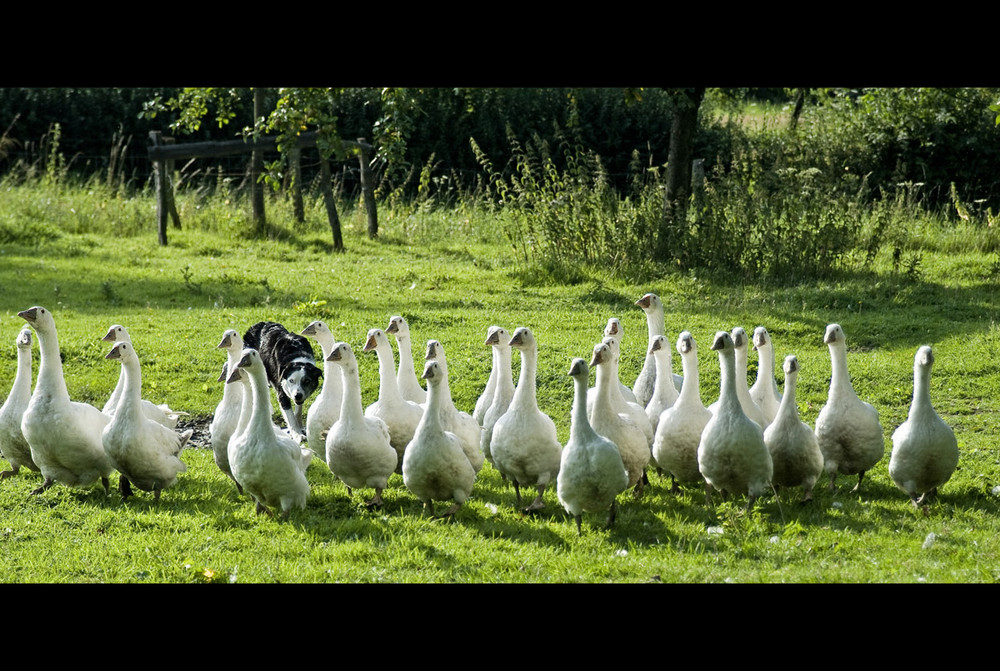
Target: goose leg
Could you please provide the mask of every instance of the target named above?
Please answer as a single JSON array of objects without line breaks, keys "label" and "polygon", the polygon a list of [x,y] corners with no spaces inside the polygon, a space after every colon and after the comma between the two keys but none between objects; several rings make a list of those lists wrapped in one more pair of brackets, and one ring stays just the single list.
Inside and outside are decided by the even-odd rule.
[{"label": "goose leg", "polygon": [[575,516],[574,517],[578,531],[578,536],[582,536],[582,529],[581,525],[582,519],[582,514],[579,514]]},{"label": "goose leg", "polygon": [[853,493],[858,492],[860,489],[861,483],[863,479],[865,472],[866,471],[861,471],[859,474],[858,481],[854,488],[850,491]]},{"label": "goose leg", "polygon": [[110,494],[110,483],[109,478],[105,477],[101,477],[101,481],[105,491],[106,496]]},{"label": "goose leg", "polygon": [[511,480],[513,484],[515,490],[516,498],[516,507],[520,509],[522,501],[519,488],[519,484],[517,480],[512,478]]},{"label": "goose leg", "polygon": [[30,492],[31,495],[36,495],[40,494],[49,488],[55,483],[53,478],[46,477],[43,482],[41,486]]},{"label": "goose leg", "polygon": [[119,479],[119,490],[122,497],[122,501],[126,501],[128,497],[133,496],[133,492],[129,481],[125,475],[121,475]]},{"label": "goose leg", "polygon": [[381,497],[382,489],[376,487],[374,497],[366,503],[366,508],[371,509],[382,506],[383,501]]},{"label": "goose leg", "polygon": [[547,485],[542,485],[537,488],[537,496],[530,505],[523,510],[523,512],[528,513],[544,508],[543,495]]},{"label": "goose leg", "polygon": [[12,476],[16,475],[19,470],[20,466],[16,466],[11,469],[6,471],[0,472],[0,480],[2,480]]},{"label": "goose leg", "polygon": [[615,499],[612,503],[610,509],[608,518],[604,529],[610,529],[613,525],[615,521],[617,513],[617,500]]},{"label": "goose leg", "polygon": [[434,519],[453,518],[455,514],[459,508],[461,504],[455,503],[440,515],[434,516]]}]

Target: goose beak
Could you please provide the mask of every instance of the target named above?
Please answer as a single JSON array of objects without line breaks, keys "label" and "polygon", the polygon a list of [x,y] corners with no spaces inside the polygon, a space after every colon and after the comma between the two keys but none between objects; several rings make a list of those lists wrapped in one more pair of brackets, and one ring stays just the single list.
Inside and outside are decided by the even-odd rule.
[{"label": "goose beak", "polygon": [[500,345],[499,330],[494,330],[489,333],[486,339],[484,344],[488,346],[496,345]]},{"label": "goose beak", "polygon": [[437,348],[437,344],[436,341],[428,341],[427,348],[425,356],[425,360],[434,360],[437,356],[436,352]]},{"label": "goose beak", "polygon": [[721,331],[716,334],[712,344],[711,349],[716,351],[719,350],[724,349],[725,345],[726,338],[731,337],[726,331]]},{"label": "goose beak", "polygon": [[650,345],[649,352],[651,354],[662,349],[663,349],[660,343],[660,339],[654,339]]},{"label": "goose beak", "polygon": [[374,334],[370,334],[367,339],[364,347],[362,351],[370,351],[376,349],[377,345],[376,344],[376,339]]},{"label": "goose beak", "polygon": [[585,367],[586,363],[583,359],[579,358],[575,358],[572,362],[571,367],[568,373],[569,376],[573,377],[584,374],[587,372]]},{"label": "goose beak", "polygon": [[341,347],[335,347],[328,357],[327,356],[326,361],[336,362],[342,360]]},{"label": "goose beak", "polygon": [[305,336],[315,336],[316,332],[315,322],[308,325],[301,331],[300,335]]},{"label": "goose beak", "polygon": [[392,319],[384,331],[389,334],[396,334],[399,330],[398,325],[395,319]]},{"label": "goose beak", "polygon": [[248,367],[251,362],[251,354],[244,354],[241,358],[236,367],[243,368]]},{"label": "goose beak", "polygon": [[233,383],[239,381],[242,377],[241,373],[239,368],[235,368],[232,373],[226,380],[227,383]]},{"label": "goose beak", "polygon": [[19,316],[31,324],[35,323],[37,316],[37,308],[34,307],[18,312],[18,316]]},{"label": "goose beak", "polygon": [[116,347],[112,348],[105,357],[105,359],[121,359],[120,349],[116,346]]},{"label": "goose beak", "polygon": [[102,339],[102,341],[107,342],[115,342],[116,339],[115,334],[115,328],[111,327],[106,334]]},{"label": "goose beak", "polygon": [[436,362],[430,361],[426,366],[422,375],[421,378],[428,380],[434,378],[436,374],[435,372],[437,368]]},{"label": "goose beak", "polygon": [[589,365],[592,367],[602,363],[606,361],[605,351],[606,351],[604,347],[595,348],[591,361]]},{"label": "goose beak", "polygon": [[636,301],[635,300],[635,304],[645,310],[650,307],[651,303],[651,294],[646,294],[641,298]]},{"label": "goose beak", "polygon": [[220,375],[217,379],[217,382],[226,382],[227,374],[228,362],[224,362],[222,367],[222,371]]},{"label": "goose beak", "polygon": [[693,343],[691,337],[682,337],[679,342],[678,351],[682,354],[686,354],[692,350]]},{"label": "goose beak", "polygon": [[824,337],[824,343],[829,345],[837,341],[837,332],[839,329],[838,325],[833,324],[828,326]]}]

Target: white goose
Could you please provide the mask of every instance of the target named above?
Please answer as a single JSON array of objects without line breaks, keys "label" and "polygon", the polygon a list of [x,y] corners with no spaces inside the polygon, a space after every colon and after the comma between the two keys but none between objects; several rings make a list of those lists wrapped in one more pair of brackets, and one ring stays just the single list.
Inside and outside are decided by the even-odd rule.
[{"label": "white goose", "polygon": [[[666,335],[665,327],[664,308],[658,296],[653,293],[648,293],[634,303],[644,311],[646,317],[648,337],[650,340],[657,335]],[[657,373],[654,357],[647,351],[643,366],[632,389],[637,401],[641,405],[646,406],[653,395]],[[682,384],[682,376],[671,373],[675,390],[679,392]]]},{"label": "white goose", "polygon": [[389,430],[391,443],[397,453],[398,458],[396,471],[401,472],[403,455],[406,447],[412,439],[424,411],[420,404],[405,399],[400,393],[394,369],[392,349],[387,337],[381,329],[370,329],[363,351],[375,351],[378,357],[380,381],[378,399],[364,410],[367,417],[377,417],[385,422]]},{"label": "white goose", "polygon": [[[768,423],[761,408],[753,400],[750,396],[747,380],[749,342],[745,330],[741,327],[736,327],[732,330],[731,337],[734,347],[734,373],[737,396],[744,414],[757,424],[763,431]],[[709,406],[709,411],[716,412],[719,406],[719,401]]]},{"label": "white goose", "polygon": [[0,452],[10,463],[11,469],[0,472],[0,480],[16,475],[22,465],[32,471],[38,472],[39,468],[32,459],[30,448],[21,429],[22,417],[30,402],[32,378],[31,349],[32,341],[30,328],[24,327],[14,340],[17,353],[17,367],[14,381],[10,392],[0,410]]},{"label": "white goose", "polygon": [[[611,336],[606,336],[601,343],[608,345],[610,356],[605,359],[602,370],[606,370],[616,384],[610,384],[608,393],[613,407],[620,413],[627,415],[631,420],[645,435],[647,442],[647,448],[651,448],[654,437],[653,426],[644,408],[636,402],[627,400],[621,393],[623,386],[620,382],[619,371],[620,350],[618,340]],[[593,407],[596,400],[596,386],[593,390],[593,398],[588,394],[588,415],[593,423]]]},{"label": "white goose", "polygon": [[662,412],[673,406],[679,397],[678,389],[673,385],[672,359],[668,339],[662,335],[656,335],[651,338],[649,352],[655,358],[656,376],[653,393],[645,407],[645,411],[651,425],[654,437]]},{"label": "white goose", "polygon": [[348,488],[349,497],[352,488],[371,487],[375,489],[375,496],[365,504],[370,508],[382,505],[382,492],[387,486],[388,479],[396,469],[399,457],[391,445],[389,430],[383,421],[376,417],[367,417],[363,414],[360,381],[356,356],[348,343],[341,342],[333,344],[325,360],[341,367],[343,382],[342,405],[337,419],[330,429],[325,439],[326,461],[330,469]]},{"label": "white goose", "polygon": [[35,331],[39,342],[40,362],[36,385],[21,423],[22,432],[30,447],[32,458],[44,476],[43,484],[31,494],[37,494],[49,488],[57,481],[74,488],[86,488],[100,480],[106,493],[110,492],[109,476],[114,469],[103,448],[102,433],[110,418],[92,405],[71,401],[65,384],[56,329],[51,313],[43,307],[36,306],[18,313]]},{"label": "white goose", "polygon": [[[620,359],[621,343],[624,336],[624,330],[623,326],[618,318],[609,318],[606,326],[604,330],[604,337],[615,339],[616,363]],[[635,395],[631,389],[620,380],[620,377],[616,371],[615,378],[619,387],[621,397],[626,401],[642,406],[644,404],[639,404]],[[593,387],[589,393],[593,393]],[[588,398],[588,409],[590,402]]]},{"label": "white goose", "polygon": [[445,431],[440,420],[441,402],[441,390],[439,384],[442,378],[440,363],[436,361],[428,361],[422,377],[428,382],[428,397],[427,408],[423,415],[412,440],[407,446],[403,455],[403,477],[405,486],[433,513],[433,500],[453,500],[454,504],[438,517],[452,517],[470,495],[476,478],[476,473],[464,452],[459,440],[453,433]]},{"label": "white goose", "polygon": [[[484,390],[477,400],[472,415],[472,417],[483,427],[485,415],[491,404],[496,390],[499,371],[498,351],[495,348],[491,350],[491,356],[492,364],[490,373]],[[493,325],[489,327],[487,331],[487,346],[491,334],[502,327]]]},{"label": "white goose", "polygon": [[800,420],[795,395],[799,365],[795,355],[785,357],[783,368],[785,374],[784,393],[774,420],[764,432],[764,439],[772,458],[773,466],[772,484],[776,486],[802,486],[804,494],[801,504],[811,500],[813,488],[823,470],[823,457],[813,430],[805,423]]},{"label": "white goose", "polygon": [[405,399],[423,405],[426,401],[426,392],[420,385],[416,375],[412,354],[412,345],[407,321],[401,316],[393,316],[385,332],[395,336],[399,353],[399,365],[397,375],[397,385],[400,393]]},{"label": "white goose", "polygon": [[610,528],[615,520],[617,507],[616,496],[627,488],[629,479],[617,445],[594,431],[587,417],[586,408],[589,368],[583,359],[574,358],[568,375],[574,378],[574,395],[569,440],[562,452],[559,472],[557,478],[557,494],[559,501],[576,522],[578,535],[582,535],[581,523],[582,513],[609,510],[606,528]]},{"label": "white goose", "polygon": [[[147,400],[142,400],[142,408],[144,415],[170,429],[175,429],[181,416],[189,414],[185,412],[171,410],[167,404],[155,404]],[[123,392],[125,372],[123,368],[119,376],[118,382],[109,399],[102,410],[106,415],[113,418]],[[112,343],[123,342],[131,343],[130,335],[122,325],[112,325],[101,341]]]},{"label": "white goose", "polygon": [[[228,447],[230,439],[236,431],[240,421],[244,397],[244,384],[231,384],[226,381],[230,374],[235,371],[242,354],[243,342],[241,335],[235,329],[229,329],[224,332],[222,339],[217,348],[226,350],[227,361],[224,365],[222,374],[218,380],[224,383],[223,397],[216,409],[210,427],[210,436],[214,459],[219,469],[235,483],[239,493],[243,493],[242,486],[235,479],[229,464]],[[249,396],[248,400],[247,421],[249,418]]]},{"label": "white goose", "polygon": [[720,397],[717,408],[702,433],[698,449],[698,461],[699,469],[706,482],[706,499],[710,504],[712,488],[732,493],[747,491],[749,511],[756,499],[770,488],[773,466],[760,426],[745,415],[737,393],[738,385],[735,358],[735,346],[732,336],[723,330],[716,334],[712,347],[719,355],[721,372]]},{"label": "white goose", "polygon": [[481,451],[486,459],[492,464],[491,444],[493,428],[498,420],[508,409],[512,400],[515,390],[512,374],[512,355],[509,343],[511,337],[507,330],[499,326],[495,326],[490,328],[485,344],[492,347],[495,360],[494,366],[497,370],[496,388],[493,395],[491,403],[484,416],[481,440]]},{"label": "white goose", "polygon": [[773,422],[778,410],[782,396],[778,389],[774,375],[775,355],[772,338],[763,326],[759,326],[754,330],[753,339],[753,344],[758,353],[758,369],[756,381],[749,391],[750,397],[760,408],[767,423]]},{"label": "white goose", "polygon": [[160,498],[162,490],[176,483],[178,474],[188,469],[180,457],[181,451],[193,433],[193,428],[180,434],[156,421],[148,418],[142,409],[141,386],[141,369],[138,357],[131,342],[116,342],[105,358],[120,361],[125,379],[119,402],[114,416],[103,431],[102,438],[104,449],[116,469],[120,472],[119,486],[123,501],[133,494],[131,484],[144,491],[152,491],[157,502]]},{"label": "white goose", "polygon": [[907,420],[895,430],[892,437],[893,447],[889,464],[889,473],[896,485],[909,496],[914,506],[918,507],[937,492],[937,488],[947,482],[956,468],[959,460],[959,451],[954,431],[941,419],[932,406],[929,392],[930,376],[934,359],[931,347],[922,345],[917,351],[914,362],[914,388],[913,397]]},{"label": "white goose", "polygon": [[457,409],[453,402],[450,390],[447,361],[444,349],[440,342],[436,340],[430,340],[427,344],[425,359],[436,361],[440,364],[440,377],[438,381],[440,396],[440,420],[445,430],[454,433],[461,441],[463,449],[475,471],[478,473],[484,462],[484,456],[481,450],[481,440],[482,428],[471,415]]},{"label": "white goose", "polygon": [[698,466],[698,451],[701,435],[712,414],[703,404],[700,397],[699,376],[696,343],[689,331],[683,331],[679,336],[676,346],[682,360],[684,382],[678,400],[660,415],[652,450],[653,458],[661,469],[671,474],[673,492],[679,491],[678,482],[703,482]]},{"label": "white goose", "polygon": [[865,472],[875,466],[881,459],[884,453],[883,431],[875,408],[870,404],[859,399],[852,385],[846,361],[846,338],[840,324],[829,324],[823,339],[830,351],[832,369],[831,382],[826,405],[822,408],[816,422],[816,433],[820,449],[824,457],[824,467],[830,478],[829,490],[833,491],[837,473],[852,475],[858,473],[858,483],[851,491],[859,490]]},{"label": "white goose", "polygon": [[544,508],[543,494],[548,484],[554,481],[558,473],[562,447],[558,440],[555,424],[549,416],[539,410],[537,403],[536,381],[537,363],[537,342],[531,330],[526,327],[518,327],[509,341],[510,347],[521,351],[521,366],[518,383],[508,410],[495,423],[491,440],[491,452],[494,464],[501,474],[513,481],[518,509],[521,505],[520,485],[536,487],[538,497],[524,510],[528,512]]},{"label": "white goose", "polygon": [[280,507],[283,519],[287,519],[293,509],[305,507],[310,488],[304,472],[311,456],[289,435],[276,431],[272,418],[273,411],[265,368],[258,352],[246,347],[230,379],[243,376],[236,371],[244,371],[248,374],[252,406],[246,427],[231,438],[229,445],[229,461],[234,477],[255,500],[257,513],[273,515],[269,507]]},{"label": "white goose", "polygon": [[[614,366],[615,358],[611,342],[606,338],[602,342],[595,346],[590,366],[596,366],[596,384],[592,407],[588,415],[591,426],[597,433],[617,445],[625,468],[628,474],[628,487],[635,486],[635,496],[640,497],[643,491],[643,473],[651,457],[649,445],[644,432],[635,422],[629,413],[620,411],[614,399],[617,383]],[[643,419],[648,421],[643,413]]]},{"label": "white goose", "polygon": [[[309,407],[306,419],[306,430],[307,442],[322,459],[321,454],[325,449],[328,432],[340,416],[344,387],[344,379],[339,370],[331,370],[328,375],[325,362],[323,380],[320,393]],[[312,338],[320,344],[322,350],[324,362],[328,360],[335,344],[333,334],[324,321],[313,321],[302,330],[301,335]]]}]

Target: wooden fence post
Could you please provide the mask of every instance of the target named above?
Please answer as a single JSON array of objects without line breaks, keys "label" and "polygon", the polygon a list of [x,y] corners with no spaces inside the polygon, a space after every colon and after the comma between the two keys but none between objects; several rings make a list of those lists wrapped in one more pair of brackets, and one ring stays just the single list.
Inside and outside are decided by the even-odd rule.
[{"label": "wooden fence post", "polygon": [[[266,230],[266,221],[264,207],[264,197],[263,186],[259,181],[260,176],[263,172],[263,149],[255,148],[251,153],[250,176],[250,182],[252,210],[252,216],[257,236],[262,237]],[[254,89],[254,115],[255,127],[257,122],[263,115],[263,98],[264,90],[258,87]]]},{"label": "wooden fence post", "polygon": [[367,215],[369,237],[373,239],[377,237],[378,233],[378,228],[377,211],[375,202],[373,180],[369,168],[370,159],[369,146],[363,137],[356,139],[360,146],[359,158],[360,164],[360,176],[362,195]]},{"label": "wooden fence post", "polygon": [[343,243],[339,218],[331,185],[332,179],[332,174],[329,165],[329,161],[321,155],[320,158],[321,180],[321,190],[326,208],[333,238],[335,252],[341,252],[345,249]]},{"label": "wooden fence post", "polygon": [[[167,197],[167,191],[169,187],[165,160],[154,160],[153,164],[157,206],[157,220],[159,239],[160,246],[167,246],[167,220],[169,208]],[[155,146],[161,145],[162,136],[160,131],[151,131],[149,135],[150,143]]]}]

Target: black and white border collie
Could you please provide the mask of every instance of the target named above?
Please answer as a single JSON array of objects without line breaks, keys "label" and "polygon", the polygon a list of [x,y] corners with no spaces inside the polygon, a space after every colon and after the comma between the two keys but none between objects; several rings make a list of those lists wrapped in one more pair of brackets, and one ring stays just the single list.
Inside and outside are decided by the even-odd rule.
[{"label": "black and white border collie", "polygon": [[[275,389],[282,414],[289,429],[297,439],[305,439],[302,415],[303,402],[319,387],[322,370],[316,366],[312,348],[308,340],[303,336],[290,332],[277,322],[258,322],[248,329],[243,338],[245,347],[256,349],[260,354],[266,370],[269,383]],[[292,401],[296,406],[292,412]]]}]

